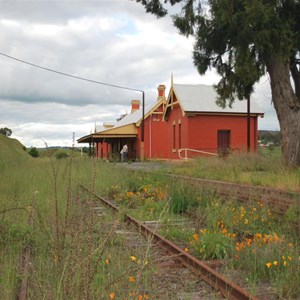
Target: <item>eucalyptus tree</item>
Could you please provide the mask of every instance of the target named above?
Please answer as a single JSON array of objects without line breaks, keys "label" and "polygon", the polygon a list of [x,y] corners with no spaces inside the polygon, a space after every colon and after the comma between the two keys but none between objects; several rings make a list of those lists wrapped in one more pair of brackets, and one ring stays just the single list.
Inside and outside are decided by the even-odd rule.
[{"label": "eucalyptus tree", "polygon": [[278,118],[281,130],[281,142],[283,157],[288,166],[300,166],[300,72],[299,68],[300,60],[299,52],[300,48],[300,0],[166,0],[135,0],[145,5],[146,11],[162,17],[168,13],[166,5],[180,5],[180,12],[173,16],[174,26],[178,28],[180,33],[186,36],[193,36],[195,40],[193,54],[194,63],[200,74],[204,74],[210,68],[214,68],[221,77],[219,83],[215,86],[219,96],[217,101],[220,106],[231,105],[236,97],[241,100],[250,97],[255,85],[263,75],[268,74],[272,93],[272,99]]}]

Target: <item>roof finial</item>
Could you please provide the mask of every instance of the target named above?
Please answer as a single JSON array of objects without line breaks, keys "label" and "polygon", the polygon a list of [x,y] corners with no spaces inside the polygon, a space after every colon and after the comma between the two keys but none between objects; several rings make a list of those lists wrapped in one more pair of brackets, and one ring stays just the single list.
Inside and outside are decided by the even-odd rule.
[{"label": "roof finial", "polygon": [[173,71],[171,74],[171,87],[173,87]]},{"label": "roof finial", "polygon": [[94,133],[98,132],[97,131],[97,127],[96,122],[95,120],[95,124]]}]

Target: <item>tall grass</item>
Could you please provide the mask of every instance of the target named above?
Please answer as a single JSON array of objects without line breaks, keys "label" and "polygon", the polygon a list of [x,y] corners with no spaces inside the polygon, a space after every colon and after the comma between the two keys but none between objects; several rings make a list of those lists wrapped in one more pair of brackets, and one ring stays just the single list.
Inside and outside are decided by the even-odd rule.
[{"label": "tall grass", "polygon": [[[95,160],[84,158],[75,158],[71,157],[62,159],[50,158],[40,158],[25,160],[21,163],[15,164],[7,162],[1,169],[0,194],[0,295],[0,299],[14,299],[17,293],[22,279],[22,254],[25,246],[29,245],[31,250],[30,275],[28,290],[28,299],[110,299],[114,295],[119,299],[125,299],[129,292],[138,294],[144,292],[140,291],[138,282],[143,282],[143,286],[147,290],[147,280],[143,279],[150,265],[149,260],[142,251],[136,248],[134,254],[124,245],[125,241],[116,234],[116,229],[119,225],[122,215],[115,216],[104,211],[102,216],[97,217],[96,212],[93,208],[96,204],[94,198],[90,195],[82,195],[78,189],[78,182],[103,195],[107,193],[112,185],[118,185],[123,188],[128,185],[133,188],[144,181],[151,180],[142,176],[128,175],[126,171],[121,171],[114,165]],[[34,219],[33,228],[27,222],[30,211],[33,211]],[[140,263],[133,264],[131,258],[134,255]],[[148,265],[142,265],[146,260]]]},{"label": "tall grass", "polygon": [[[165,233],[178,239],[183,235],[186,243],[193,229],[198,229],[210,222],[212,230],[218,221],[222,220],[230,228],[232,212],[229,208],[225,213],[222,201],[186,185],[168,179],[161,173],[148,174],[131,172],[116,165],[86,158],[72,157],[59,159],[46,157],[33,159],[27,158],[17,161],[9,156],[0,169],[1,178],[0,187],[0,299],[14,299],[22,278],[21,268],[23,247],[30,244],[32,254],[28,295],[28,299],[114,299],[125,299],[130,292],[136,296],[149,288],[153,274],[149,254],[145,255],[144,249],[135,248],[134,253],[126,245],[126,240],[115,233],[123,214],[114,216],[105,211],[101,212],[101,217],[96,217],[95,200],[91,195],[83,195],[77,188],[79,182],[101,195],[111,196],[124,193],[119,200],[125,202],[124,209],[128,208],[130,202],[131,212],[144,220],[157,220],[166,226],[179,216],[183,221],[190,216],[197,219],[195,228],[189,228],[183,233],[173,230]],[[267,157],[242,156],[223,159],[200,160],[175,171],[216,179],[243,181],[243,174],[256,174],[258,184],[262,184],[264,177],[259,181],[257,174],[262,173],[275,175],[278,171],[294,174],[297,182],[297,170],[288,170],[283,167],[270,162]],[[33,227],[28,225],[27,220],[31,210],[35,214]],[[287,217],[294,220],[298,212],[290,211]],[[253,223],[251,234],[255,234],[260,225]],[[230,250],[222,248],[219,253],[222,258]],[[281,279],[288,282],[287,278],[272,277],[272,284]],[[282,293],[287,293],[282,285]],[[153,296],[156,291],[151,290]],[[244,267],[250,268],[250,264]]]},{"label": "tall grass", "polygon": [[271,187],[293,191],[300,191],[300,169],[298,168],[292,169],[285,166],[282,161],[278,151],[263,150],[257,153],[233,155],[226,158],[213,157],[207,158],[201,158],[178,165],[173,165],[171,168],[171,172],[202,178],[227,181],[253,185],[257,185]]}]

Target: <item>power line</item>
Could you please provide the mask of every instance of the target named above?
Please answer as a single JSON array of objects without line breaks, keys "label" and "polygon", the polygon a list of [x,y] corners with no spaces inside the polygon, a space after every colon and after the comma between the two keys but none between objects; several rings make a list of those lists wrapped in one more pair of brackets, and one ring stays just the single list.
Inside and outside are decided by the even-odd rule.
[{"label": "power line", "polygon": [[[20,59],[6,54],[1,52],[0,51],[0,55],[16,61],[22,63],[35,67],[40,69],[58,74],[72,78],[89,82],[98,84],[112,87],[116,88],[123,89],[140,92],[142,93],[142,112],[141,133],[141,142],[144,143],[144,128],[145,108],[145,93],[143,90],[132,88],[116,85],[90,79],[77,76],[73,75],[63,72],[48,68],[39,65],[26,61]],[[145,149],[141,150],[141,160],[144,160],[144,150]]]},{"label": "power line", "polygon": [[49,68],[38,65],[12,56],[8,55],[4,53],[0,52],[0,55],[16,61],[22,63],[41,69],[47,71],[72,78],[89,82],[99,84],[116,88],[129,90],[144,93],[143,90],[116,85],[90,79],[73,75],[63,72],[59,71]]}]

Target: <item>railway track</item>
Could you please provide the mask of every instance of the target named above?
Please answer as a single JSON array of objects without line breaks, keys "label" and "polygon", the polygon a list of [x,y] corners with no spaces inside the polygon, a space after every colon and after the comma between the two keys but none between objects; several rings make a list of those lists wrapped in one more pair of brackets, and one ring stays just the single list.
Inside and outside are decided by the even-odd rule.
[{"label": "railway track", "polygon": [[[198,178],[189,176],[166,173],[164,174],[171,179],[186,182],[191,185],[200,187],[205,190],[212,191],[224,198],[234,199],[241,202],[254,201],[259,201],[264,204],[276,208],[279,214],[284,214],[291,205],[300,205],[300,193],[261,186],[256,186],[216,180]],[[123,165],[121,166],[136,172],[153,173],[153,170],[144,165],[135,169],[133,165]]]},{"label": "railway track", "polygon": [[199,186],[205,189],[214,191],[219,195],[225,198],[235,199],[242,202],[253,201],[259,201],[267,205],[277,208],[278,212],[282,214],[292,205],[300,205],[300,194],[294,192],[290,192],[277,189],[269,188],[265,187],[248,185],[207,179],[202,179],[188,176],[169,174],[165,174],[170,177],[177,180],[181,180],[193,185]]},{"label": "railway track", "polygon": [[[226,278],[204,262],[199,260],[175,244],[156,233],[155,228],[154,230],[127,214],[124,214],[124,221],[143,235],[146,239],[151,241],[151,247],[155,247],[155,251],[159,251],[160,263],[160,268],[162,272],[167,274],[170,281],[173,282],[173,288],[183,282],[183,276],[189,278],[188,282],[194,282],[193,288],[189,287],[188,291],[184,292],[176,292],[177,299],[217,299],[221,297],[232,300],[237,300],[250,299],[254,300],[258,299],[243,288]],[[118,208],[116,204],[98,195],[82,185],[80,185],[81,189],[93,196],[95,200],[99,201],[103,205],[118,213]],[[162,290],[162,295],[157,299],[164,299],[166,291],[163,289],[169,286],[169,282],[165,281],[162,276],[158,276],[158,287]],[[209,288],[203,286],[203,282],[209,285],[214,291]],[[132,231],[126,232],[122,234],[127,234],[132,237]],[[135,245],[132,241],[127,244]],[[158,245],[161,250],[156,250]],[[187,273],[186,269],[193,274]]]}]

